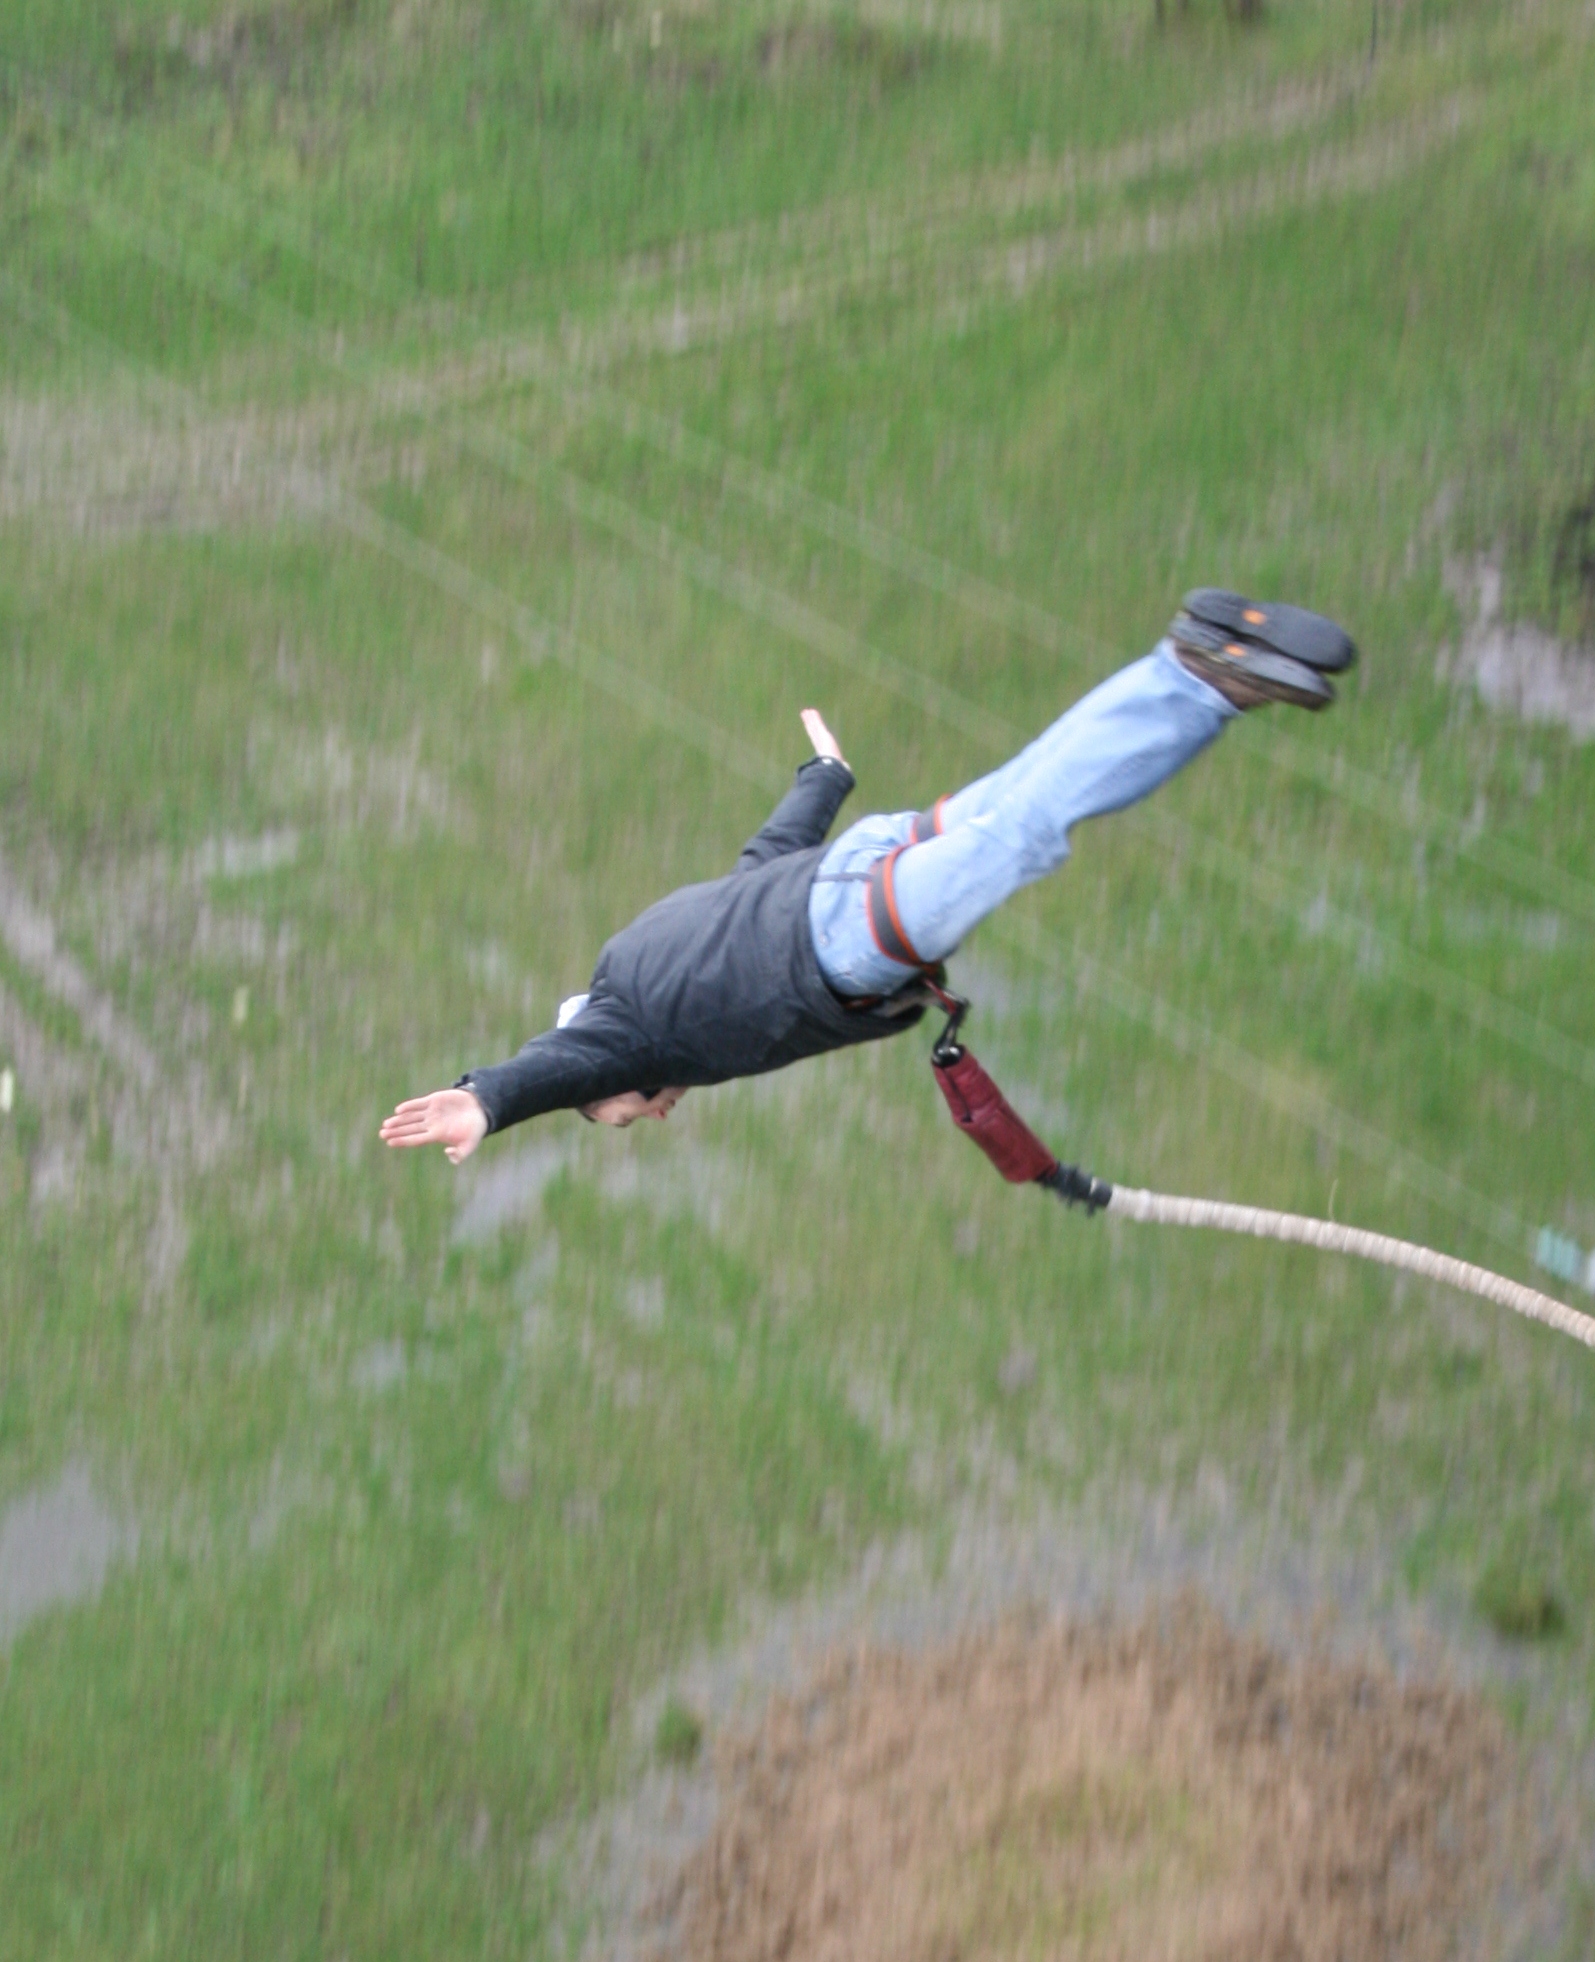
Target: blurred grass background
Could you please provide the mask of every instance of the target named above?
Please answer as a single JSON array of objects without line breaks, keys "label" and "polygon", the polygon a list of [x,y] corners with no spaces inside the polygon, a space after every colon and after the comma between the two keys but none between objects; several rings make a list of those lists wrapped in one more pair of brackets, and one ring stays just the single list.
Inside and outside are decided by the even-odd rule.
[{"label": "blurred grass background", "polygon": [[1118,1489],[1187,1493],[1217,1476],[1240,1512],[1375,1550],[1420,1600],[1546,1599],[1576,1734],[1595,1692],[1595,1450],[1582,1352],[1487,1309],[1298,1252],[1084,1223],[1000,1186],[940,1117],[919,1038],[691,1098],[666,1128],[599,1138],[565,1117],[495,1141],[462,1173],[376,1144],[391,1102],[509,1053],[582,984],[603,938],[664,889],[727,867],[803,752],[796,709],[821,704],[861,778],[851,812],[916,805],[985,768],[1157,634],[1190,583],[1290,595],[1349,622],[1366,657],[1331,718],[1252,718],[1145,811],[1081,833],[1067,874],[1023,896],[965,950],[977,1048],[1060,1149],[1109,1178],[1354,1218],[1526,1276],[1540,1228],[1595,1245],[1595,762],[1567,729],[1489,710],[1456,668],[1490,567],[1508,614],[1575,643],[1595,623],[1595,19],[1583,4],[1273,2],[1251,19],[1214,5],[487,3],[12,0],[0,19],[0,1047],[16,1088],[0,1127],[0,1506],[82,1464],[139,1540],[96,1602],[34,1618],[0,1658],[0,1955],[528,1953],[548,1941],[559,1880],[533,1855],[538,1833],[613,1786],[627,1701],[750,1598],[825,1584],[881,1535]]}]

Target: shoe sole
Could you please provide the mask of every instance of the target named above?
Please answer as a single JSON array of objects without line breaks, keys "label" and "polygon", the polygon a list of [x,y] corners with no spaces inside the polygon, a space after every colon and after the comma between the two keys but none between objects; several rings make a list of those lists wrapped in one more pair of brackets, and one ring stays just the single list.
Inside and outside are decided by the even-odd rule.
[{"label": "shoe sole", "polygon": [[1258,602],[1222,589],[1196,589],[1184,597],[1183,609],[1192,618],[1322,672],[1335,673],[1351,668],[1358,652],[1350,637],[1333,621],[1302,608],[1275,602]]},{"label": "shoe sole", "polygon": [[1322,673],[1298,659],[1277,653],[1258,644],[1236,640],[1216,627],[1182,612],[1171,625],[1170,634],[1177,647],[1216,678],[1228,676],[1247,681],[1259,688],[1265,698],[1314,710],[1326,708],[1336,699],[1335,689]]}]

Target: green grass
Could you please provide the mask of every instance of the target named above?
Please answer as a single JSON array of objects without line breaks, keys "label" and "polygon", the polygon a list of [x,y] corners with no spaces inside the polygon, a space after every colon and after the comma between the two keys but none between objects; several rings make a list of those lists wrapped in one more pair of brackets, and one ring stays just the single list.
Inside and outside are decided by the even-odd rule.
[{"label": "green grass", "polygon": [[[0,1504],[85,1458],[142,1534],[98,1601],[35,1620],[0,1663],[0,1955],[528,1953],[547,1942],[555,1903],[536,1837],[626,1775],[628,1702],[751,1600],[826,1585],[882,1535],[941,1531],[958,1506],[1066,1503],[1223,1477],[1241,1514],[1371,1553],[1413,1593],[1519,1638],[1544,1633],[1568,1703],[1587,1717],[1595,1690],[1589,1368],[1580,1350],[1477,1306],[1300,1252],[1074,1220],[995,1181],[941,1119],[917,1039],[692,1098],[661,1132],[601,1138],[562,1118],[491,1145],[468,1173],[381,1152],[374,1126],[393,1099],[508,1053],[584,980],[603,937],[664,889],[727,866],[799,755],[798,707],[824,704],[862,780],[856,809],[916,804],[978,771],[1158,632],[1184,585],[1216,580],[1296,595],[1352,622],[1368,658],[1329,720],[1246,724],[1145,811],[1080,833],[1072,866],[975,936],[975,1044],[1069,1154],[1110,1178],[1335,1213],[1524,1274],[1540,1225],[1595,1245],[1594,762],[1564,731],[1495,716],[1435,672],[1461,625],[1445,562],[1500,551],[1508,609],[1573,635],[1593,605],[1578,529],[1595,483],[1595,171],[1586,142],[1595,45],[1580,7],[1407,6],[1369,69],[1363,7],[1277,5],[1248,28],[1216,7],[1004,7],[999,41],[834,8],[665,10],[610,7],[11,6],[0,23],[0,660],[0,869],[160,1075],[145,1086],[16,946],[0,950],[0,1064],[16,1057],[19,1104],[0,1124]],[[497,1167],[554,1146],[540,1198],[462,1235]],[[287,465],[360,501],[345,524],[293,502]],[[293,837],[262,869],[228,872],[218,841]],[[999,1372],[1019,1344],[1037,1371],[1010,1395]],[[1009,250],[1051,240],[1021,283]]]},{"label": "green grass", "polygon": [[696,1759],[703,1741],[703,1727],[701,1719],[679,1700],[672,1698],[662,1709],[656,1726],[655,1751],[665,1763],[690,1764]]}]

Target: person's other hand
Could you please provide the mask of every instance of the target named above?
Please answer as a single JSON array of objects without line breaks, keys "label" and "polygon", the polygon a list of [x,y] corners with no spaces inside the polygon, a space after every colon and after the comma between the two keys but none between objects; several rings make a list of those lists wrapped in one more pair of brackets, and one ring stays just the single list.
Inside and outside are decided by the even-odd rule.
[{"label": "person's other hand", "polygon": [[816,709],[806,708],[800,712],[800,717],[813,747],[817,755],[830,758],[845,765],[845,759],[837,741]]},{"label": "person's other hand", "polygon": [[668,1086],[657,1091],[650,1097],[634,1091],[622,1093],[581,1107],[582,1113],[592,1121],[616,1128],[625,1128],[640,1118],[666,1119],[671,1111],[686,1093],[686,1086]]},{"label": "person's other hand", "polygon": [[452,1087],[400,1103],[380,1128],[379,1137],[393,1149],[436,1144],[442,1145],[449,1160],[457,1165],[472,1154],[488,1130],[486,1113],[472,1091]]}]

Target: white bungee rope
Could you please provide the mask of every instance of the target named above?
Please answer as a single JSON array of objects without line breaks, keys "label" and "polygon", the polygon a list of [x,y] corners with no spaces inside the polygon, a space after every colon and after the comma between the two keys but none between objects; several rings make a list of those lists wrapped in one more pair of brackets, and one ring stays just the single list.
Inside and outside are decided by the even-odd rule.
[{"label": "white bungee rope", "polygon": [[1102,1212],[1144,1223],[1215,1229],[1347,1254],[1414,1273],[1486,1299],[1553,1328],[1595,1350],[1595,1317],[1492,1271],[1410,1242],[1327,1220],[1211,1200],[1176,1196],[1114,1185]]},{"label": "white bungee rope", "polygon": [[1111,1184],[1076,1165],[1060,1162],[1015,1110],[977,1059],[957,1038],[969,1002],[933,982],[932,992],[948,1012],[947,1024],[929,1055],[933,1073],[956,1126],[977,1145],[1009,1182],[1038,1184],[1066,1205],[1144,1223],[1214,1229],[1354,1256],[1449,1285],[1551,1327],[1595,1350],[1595,1317],[1496,1272],[1405,1240],[1324,1219],[1213,1200],[1165,1194]]}]

